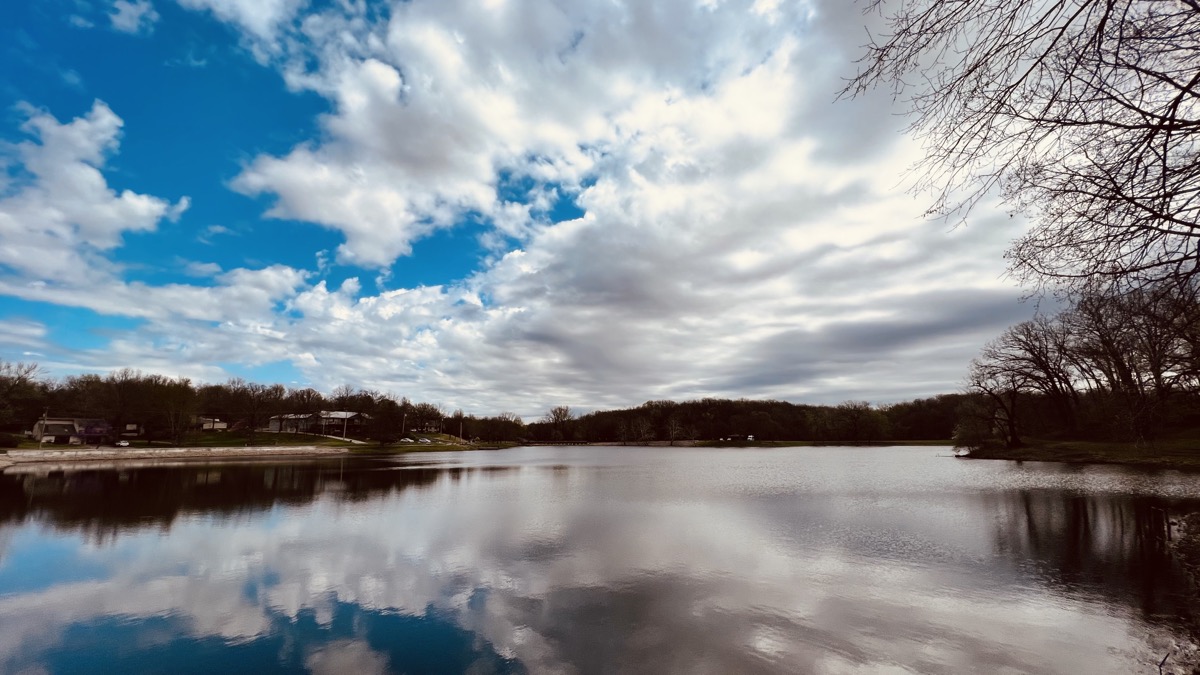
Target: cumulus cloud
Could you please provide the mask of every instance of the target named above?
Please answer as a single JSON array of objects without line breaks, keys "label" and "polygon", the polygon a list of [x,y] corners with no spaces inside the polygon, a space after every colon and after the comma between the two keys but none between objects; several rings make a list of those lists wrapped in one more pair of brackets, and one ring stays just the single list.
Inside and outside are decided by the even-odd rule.
[{"label": "cumulus cloud", "polygon": [[[895,193],[899,177],[918,152],[877,99],[836,105],[831,101],[864,19],[836,3],[751,8],[738,2],[712,8],[680,3],[651,7],[575,3],[549,7],[505,3],[469,10],[455,2],[398,4],[387,21],[371,25],[358,16],[326,13],[305,18],[302,31],[319,66],[304,71],[285,59],[284,73],[293,87],[314,89],[334,102],[323,143],[304,143],[285,156],[260,156],[234,182],[239,190],[278,198],[270,215],[309,220],[344,232],[340,261],[378,267],[410,252],[412,242],[472,211],[487,214],[520,245],[459,286],[352,301],[324,291],[303,300],[314,317],[337,308],[333,323],[292,325],[293,337],[343,343],[342,351],[320,350],[323,370],[362,381],[340,355],[375,360],[373,385],[419,387],[460,403],[489,405],[475,396],[498,387],[537,406],[564,399],[576,404],[629,404],[646,398],[712,394],[826,398],[832,393],[870,397],[869,372],[879,396],[952,389],[962,365],[985,337],[1025,314],[1003,282],[997,254],[1023,223],[998,219],[987,227],[954,232],[920,221],[920,205]],[[537,223],[527,204],[514,221],[497,187],[500,173],[520,175],[567,192],[586,213],[578,221]],[[843,349],[835,336],[860,329],[875,334],[872,353]],[[926,308],[951,289],[968,289],[934,312]],[[420,309],[439,321],[391,320]],[[893,378],[910,386],[878,387]],[[507,375],[520,363],[520,382]]]},{"label": "cumulus cloud", "polygon": [[181,261],[187,274],[198,277],[211,277],[221,272],[222,270],[219,264],[209,262],[207,263],[195,261]]},{"label": "cumulus cloud", "polygon": [[[154,285],[123,280],[122,268],[109,255],[121,246],[124,233],[154,231],[161,221],[179,219],[191,203],[186,196],[172,203],[162,198],[110,187],[103,173],[107,158],[117,151],[123,122],[107,105],[97,100],[87,114],[63,124],[46,112],[24,107],[26,120],[21,129],[31,138],[13,147],[18,169],[0,193],[0,293],[29,300],[86,308],[100,313],[145,319],[152,325],[171,325],[170,335],[154,338],[154,348],[144,352],[124,348],[131,338],[116,338],[103,353],[77,353],[65,367],[134,366],[171,374],[220,376],[223,372],[213,364],[224,359],[188,360],[189,353],[202,338],[189,339],[188,333],[198,325],[263,326],[281,301],[306,284],[307,272],[280,265],[223,272],[211,265],[192,269],[215,276],[215,285],[197,286],[182,284]],[[28,325],[24,336],[11,330],[7,344],[29,344]],[[241,358],[254,358],[246,351]]]},{"label": "cumulus cloud", "polygon": [[[33,268],[30,249],[11,258],[21,273],[0,283],[2,292],[144,318],[145,323],[93,358],[190,359],[196,364],[290,362],[320,388],[350,382],[486,414],[509,409],[533,416],[560,402],[584,408],[707,395],[769,397],[824,402],[858,397],[881,402],[954,390],[969,359],[986,339],[1030,312],[1004,277],[1000,253],[1025,224],[987,211],[971,226],[954,230],[921,220],[922,205],[898,189],[904,171],[920,153],[884,99],[832,102],[855,53],[864,18],[847,3],[478,3],[415,0],[369,14],[362,3],[241,2],[236,0],[179,0],[236,27],[292,89],[314,91],[331,102],[318,137],[278,154],[253,156],[230,185],[237,191],[274,200],[266,216],[313,222],[343,235],[335,260],[382,275],[420,239],[471,217],[484,221],[488,259],[468,278],[443,285],[366,293],[357,278],[333,288],[323,280],[331,265],[323,250],[313,272],[281,266],[218,273],[213,286],[145,286],[110,273],[98,284],[76,264],[118,246],[122,231],[150,229],[188,204],[109,190],[98,170],[104,153],[114,151],[119,119],[100,103],[90,116],[63,126],[41,113],[37,134],[89,139],[55,153],[27,143],[24,161],[39,178],[0,202],[0,216],[57,184],[63,166],[90,177],[91,191],[62,190],[68,202],[124,203],[137,217],[119,221],[39,212],[34,222],[58,223],[58,238],[38,243],[45,227],[15,241],[50,259]],[[554,223],[548,214],[556,198],[575,204],[583,215]],[[203,243],[229,230],[215,225],[198,235]],[[516,197],[504,187],[516,182],[529,187]]]},{"label": "cumulus cloud", "polygon": [[280,25],[291,20],[299,9],[306,4],[306,0],[176,0],[185,8],[210,12],[215,18],[232,24],[243,30],[255,40],[266,42],[274,39]]},{"label": "cumulus cloud", "polygon": [[125,232],[152,231],[162,219],[177,219],[190,204],[186,196],[174,204],[159,198],[126,190],[119,193],[109,187],[102,171],[107,155],[116,150],[123,122],[105,103],[97,100],[87,114],[63,124],[48,113],[25,107],[26,120],[20,128],[32,138],[17,145],[19,162],[30,179],[9,184],[0,199],[0,228],[5,244],[0,250],[0,264],[29,277],[79,284],[95,274],[102,252],[118,247]]},{"label": "cumulus cloud", "polygon": [[135,34],[152,31],[154,24],[159,20],[159,15],[150,0],[115,0],[110,15],[111,24],[114,29],[123,32]]}]

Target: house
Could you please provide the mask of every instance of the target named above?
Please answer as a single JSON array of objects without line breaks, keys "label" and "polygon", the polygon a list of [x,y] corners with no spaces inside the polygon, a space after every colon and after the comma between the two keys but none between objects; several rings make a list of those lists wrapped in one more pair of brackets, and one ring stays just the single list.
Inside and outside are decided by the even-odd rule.
[{"label": "house", "polygon": [[309,433],[336,436],[345,436],[364,435],[370,417],[364,413],[348,411],[321,411],[313,413],[298,413],[277,415],[270,417],[267,430],[276,432]]},{"label": "house", "polygon": [[110,442],[113,434],[111,427],[106,420],[91,418],[53,418],[45,417],[37,421],[29,435],[33,439],[43,443],[50,443],[62,445],[73,445],[98,444]]},{"label": "house", "polygon": [[292,414],[285,414],[272,416],[268,422],[268,430],[274,432],[310,433],[314,424],[314,419],[317,413],[296,413]]},{"label": "house", "polygon": [[320,433],[324,435],[338,435],[342,436],[355,435],[364,435],[370,417],[364,413],[345,411],[321,411],[316,423],[320,430],[314,429],[314,433]]},{"label": "house", "polygon": [[201,416],[196,418],[195,424],[197,428],[203,431],[224,431],[228,429],[228,423],[215,417],[207,417]]}]

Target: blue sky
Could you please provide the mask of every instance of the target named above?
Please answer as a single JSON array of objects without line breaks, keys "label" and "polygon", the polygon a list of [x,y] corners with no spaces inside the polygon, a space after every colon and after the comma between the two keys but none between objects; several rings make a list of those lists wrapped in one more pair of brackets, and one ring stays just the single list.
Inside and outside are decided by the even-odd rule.
[{"label": "blue sky", "polygon": [[668,1],[638,4],[501,0],[374,2],[355,0],[48,0],[0,7],[0,358],[40,362],[52,376],[130,367],[208,382],[235,376],[329,390],[340,384],[374,388],[484,414],[510,410],[529,415],[563,402],[583,409],[712,395],[832,402],[852,398],[883,402],[955,390],[968,361],[985,340],[1033,311],[1003,274],[1002,250],[1025,224],[985,205],[964,229],[921,220],[922,202],[905,192],[905,170],[920,153],[884,97],[834,102],[840,79],[850,73],[866,17],[844,3]]}]

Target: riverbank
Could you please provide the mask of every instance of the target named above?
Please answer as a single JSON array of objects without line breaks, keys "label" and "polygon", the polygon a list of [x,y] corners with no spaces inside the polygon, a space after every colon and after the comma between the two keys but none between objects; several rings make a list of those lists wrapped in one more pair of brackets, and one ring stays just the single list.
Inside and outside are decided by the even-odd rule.
[{"label": "riverbank", "polygon": [[356,445],[253,445],[216,447],[206,446],[175,447],[97,448],[80,448],[13,449],[0,456],[0,470],[16,465],[37,464],[67,464],[81,466],[90,462],[141,462],[149,460],[202,460],[296,458],[312,458],[398,454],[422,452],[484,450],[511,447],[516,444],[504,443],[481,445],[443,443],[413,443],[384,446],[360,444]]},{"label": "riverbank", "polygon": [[332,446],[310,445],[289,446],[190,447],[168,448],[99,448],[11,450],[0,458],[0,468],[17,464],[164,459],[212,459],[235,458],[307,457],[332,456],[349,454],[349,448]]},{"label": "riverbank", "polygon": [[[1190,591],[1196,600],[1200,602],[1200,512],[1193,512],[1174,521],[1173,535],[1169,543],[1169,549],[1189,578],[1190,584]],[[1167,672],[1200,673],[1200,632],[1200,628],[1193,620],[1193,641],[1174,645],[1174,649],[1169,655],[1168,661],[1175,666],[1176,670]]]},{"label": "riverbank", "polygon": [[1172,550],[1183,566],[1191,576],[1195,587],[1200,591],[1200,512],[1194,512],[1179,519],[1175,526],[1175,535],[1172,541]]},{"label": "riverbank", "polygon": [[[765,448],[780,447],[895,447],[954,446],[954,440],[884,440],[882,441],[839,442],[829,441],[688,441],[688,443],[697,447],[711,447],[722,448],[761,447]],[[645,445],[667,445],[667,441],[649,443]],[[675,445],[681,445],[682,441],[676,441]],[[644,445],[640,443],[632,445]]]},{"label": "riverbank", "polygon": [[1168,440],[1151,443],[1126,443],[1075,441],[1030,442],[1021,448],[983,448],[972,450],[969,459],[988,459],[1097,464],[1114,464],[1200,471],[1200,441],[1190,440]]}]

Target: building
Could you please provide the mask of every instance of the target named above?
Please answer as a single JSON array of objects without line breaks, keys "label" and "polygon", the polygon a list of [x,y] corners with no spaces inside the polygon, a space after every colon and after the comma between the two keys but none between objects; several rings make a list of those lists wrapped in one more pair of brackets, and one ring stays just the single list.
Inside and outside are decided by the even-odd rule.
[{"label": "building", "polygon": [[275,432],[308,433],[332,436],[360,436],[365,434],[369,416],[363,413],[348,411],[321,411],[313,413],[298,413],[277,415],[270,417],[267,430]]},{"label": "building", "polygon": [[228,423],[217,418],[200,416],[196,418],[195,424],[197,428],[203,431],[224,431],[228,429]]},{"label": "building", "polygon": [[61,445],[97,445],[111,442],[113,434],[112,429],[108,422],[102,419],[88,418],[53,418],[45,417],[37,421],[29,435],[33,439],[42,443],[51,443]]}]

